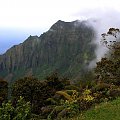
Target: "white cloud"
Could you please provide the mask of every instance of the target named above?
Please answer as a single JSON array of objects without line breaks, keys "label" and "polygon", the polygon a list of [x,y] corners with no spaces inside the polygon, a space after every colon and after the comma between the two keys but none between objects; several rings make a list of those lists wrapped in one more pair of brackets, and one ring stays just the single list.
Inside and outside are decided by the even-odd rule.
[{"label": "white cloud", "polygon": [[89,10],[98,8],[101,9],[106,9],[106,7],[111,7],[119,11],[120,11],[120,6],[119,8],[120,3],[119,1],[111,0],[1,0],[0,3],[0,27],[11,27],[30,28],[36,28],[43,27],[47,28],[59,19],[70,21],[78,18],[75,16],[74,15],[79,12],[83,12]]},{"label": "white cloud", "polygon": [[68,18],[69,20],[69,16],[78,10],[78,4],[77,6],[76,2],[69,2],[68,0],[64,1],[50,0],[4,0],[4,1],[0,3],[0,18],[2,18],[0,21],[0,26],[14,27],[37,27],[41,25],[41,26],[45,24],[46,24],[46,26],[54,22],[59,19],[64,19]]}]

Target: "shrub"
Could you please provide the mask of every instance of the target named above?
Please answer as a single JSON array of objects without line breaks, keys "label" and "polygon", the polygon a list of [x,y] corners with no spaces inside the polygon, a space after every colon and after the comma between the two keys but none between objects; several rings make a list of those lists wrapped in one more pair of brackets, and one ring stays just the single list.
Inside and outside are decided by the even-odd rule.
[{"label": "shrub", "polygon": [[41,106],[42,108],[45,104],[45,100],[53,95],[54,95],[55,92],[53,88],[52,90],[45,81],[41,81],[33,77],[25,77],[25,78],[17,80],[14,84],[12,88],[12,96],[16,99],[20,98],[18,97],[20,96],[25,97],[23,98],[27,101],[30,101],[32,108],[32,112],[38,114],[41,112]]},{"label": "shrub", "polygon": [[30,102],[25,102],[23,98],[21,96],[20,98],[17,102],[16,107],[13,107],[12,103],[13,102],[9,101],[6,103],[2,103],[2,105],[0,109],[0,120],[26,120],[30,118],[31,110],[30,106]]},{"label": "shrub", "polygon": [[59,103],[55,105],[50,113],[47,118],[51,120],[52,119],[60,119],[66,117],[71,117],[75,115],[79,112],[79,105],[77,101],[78,93],[76,90],[66,90],[62,91],[58,91],[55,93],[59,95],[63,97],[59,100]]},{"label": "shrub", "polygon": [[93,98],[92,93],[90,89],[86,89],[82,92],[82,96],[78,99],[79,107],[80,111],[86,110],[90,108],[94,102],[94,96]]}]

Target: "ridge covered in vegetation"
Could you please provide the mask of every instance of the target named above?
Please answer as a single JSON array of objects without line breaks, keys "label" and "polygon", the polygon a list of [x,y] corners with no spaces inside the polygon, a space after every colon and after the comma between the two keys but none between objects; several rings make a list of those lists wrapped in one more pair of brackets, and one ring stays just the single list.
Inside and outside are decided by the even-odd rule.
[{"label": "ridge covered in vegetation", "polygon": [[33,75],[37,77],[42,79],[52,73],[57,71],[58,72],[62,75],[71,78],[78,78],[87,70],[85,69],[89,64],[89,62],[95,58],[95,54],[94,53],[95,49],[95,45],[91,43],[95,37],[95,33],[93,28],[89,25],[86,25],[87,21],[83,21],[79,22],[77,21],[69,22],[65,22],[60,20],[54,24],[47,32],[43,33],[40,37],[36,36],[29,36],[27,40],[26,40],[22,43],[18,45],[16,45],[11,48],[5,53],[2,55],[0,55],[0,76],[4,78],[10,82],[10,83],[17,79],[22,77],[20,76],[24,76]]},{"label": "ridge covered in vegetation", "polygon": [[[109,49],[109,53],[97,63],[95,69],[91,71],[84,76],[83,80],[75,81],[75,83],[70,81],[68,78],[59,76],[58,73],[54,73],[46,77],[44,81],[42,81],[33,76],[24,77],[20,79],[16,80],[12,86],[11,93],[11,100],[8,102],[7,97],[8,83],[1,79],[0,82],[0,105],[1,103],[0,112],[0,116],[2,120],[40,120],[44,119],[49,120],[58,120],[70,118],[75,118],[73,117],[80,114],[80,119],[86,120],[90,119],[94,119],[98,120],[106,117],[107,113],[105,114],[102,110],[110,112],[116,110],[113,108],[119,106],[119,98],[115,102],[114,100],[120,96],[120,41],[120,36],[119,38],[120,33],[119,29],[110,28],[108,32],[102,35],[102,39],[103,38],[101,42]],[[113,116],[117,120],[118,116],[119,108]],[[114,39],[114,43],[111,39],[109,42],[108,36]],[[105,102],[99,107],[100,102]],[[90,110],[89,109],[96,107],[94,108],[96,109]],[[90,79],[85,81],[85,78]],[[94,117],[96,113],[98,116]],[[109,101],[113,101],[114,102],[109,102]]]}]

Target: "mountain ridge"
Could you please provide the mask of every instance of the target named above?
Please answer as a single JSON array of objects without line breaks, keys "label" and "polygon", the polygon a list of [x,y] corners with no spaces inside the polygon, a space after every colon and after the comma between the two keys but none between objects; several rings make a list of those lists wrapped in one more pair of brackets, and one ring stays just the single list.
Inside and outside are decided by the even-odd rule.
[{"label": "mountain ridge", "polygon": [[[95,38],[95,32],[92,26],[87,26],[86,23],[88,21],[81,21],[65,22],[60,20],[53,24],[48,31],[42,34],[38,37],[39,36],[32,36],[30,35],[24,42],[19,44],[20,45],[15,45],[2,55],[0,55],[0,76],[3,77],[7,78],[9,80],[7,77],[8,76],[12,74],[12,80],[13,78],[17,79],[29,73],[30,74],[41,77],[45,77],[45,75],[47,75],[56,70],[64,75],[68,75],[68,76],[72,77],[71,72],[73,75],[73,73],[77,74],[88,64],[91,60],[95,58],[94,49],[95,51],[95,45],[89,43]],[[75,72],[77,72],[76,68],[78,69],[78,73]],[[77,68],[78,66],[80,67],[81,65],[81,68]]]}]

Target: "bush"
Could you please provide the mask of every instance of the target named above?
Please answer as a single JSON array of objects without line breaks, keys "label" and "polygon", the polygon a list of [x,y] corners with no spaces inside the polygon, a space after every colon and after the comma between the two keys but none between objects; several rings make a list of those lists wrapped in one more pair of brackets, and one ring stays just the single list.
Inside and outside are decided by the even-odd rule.
[{"label": "bush", "polygon": [[[48,99],[53,101],[53,104],[55,105],[51,105],[49,106],[50,110],[52,107],[52,109],[47,118],[48,119],[52,120],[55,119],[59,119],[64,118],[71,117],[75,115],[79,112],[79,105],[77,101],[78,93],[76,90],[66,90],[62,91],[58,91],[57,90],[56,95],[61,95],[59,96],[63,98],[58,99],[60,100],[56,102],[58,104],[55,104],[55,100],[54,102],[52,98],[51,100],[50,98]],[[47,108],[47,112],[50,112],[48,111],[49,109]],[[55,98],[54,101],[55,99],[56,100]]]},{"label": "bush", "polygon": [[94,98],[92,95],[92,93],[90,89],[85,89],[82,94],[82,96],[78,99],[79,107],[80,111],[86,110],[90,108],[94,102],[95,99]]},{"label": "bush", "polygon": [[16,106],[14,108],[11,101],[9,101],[6,103],[2,103],[2,105],[0,109],[0,120],[28,120],[30,118],[31,112],[30,106],[30,102],[25,102],[23,98],[21,96],[20,98],[17,102]]},{"label": "bush", "polygon": [[41,81],[33,77],[25,77],[25,78],[17,80],[14,84],[12,88],[12,96],[16,99],[20,97],[18,96],[20,96],[24,97],[25,101],[30,101],[32,108],[32,112],[36,114],[40,114],[41,110],[41,107],[45,106],[45,100],[53,95],[54,95],[55,92],[53,88],[52,90],[45,81]]}]

